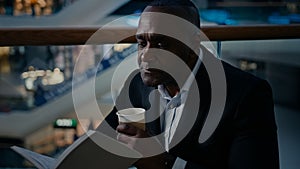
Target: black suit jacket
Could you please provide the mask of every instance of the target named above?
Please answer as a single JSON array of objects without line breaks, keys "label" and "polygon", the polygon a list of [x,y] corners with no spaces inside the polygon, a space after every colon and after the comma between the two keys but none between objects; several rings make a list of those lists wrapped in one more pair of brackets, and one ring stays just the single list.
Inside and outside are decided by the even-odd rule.
[{"label": "black suit jacket", "polygon": [[[212,87],[209,74],[208,74],[206,62],[202,62],[200,67],[195,77],[196,81],[191,85],[200,90],[189,92],[183,111],[181,119],[175,133],[172,144],[172,148],[169,153],[176,157],[179,157],[187,161],[186,168],[209,169],[275,169],[279,168],[277,133],[277,129],[274,114],[274,107],[271,88],[267,82],[248,73],[242,71],[222,61],[223,68],[225,73],[226,83],[226,100],[223,112],[215,112],[210,110],[220,110],[217,104],[212,104]],[[160,126],[159,119],[152,118],[158,111],[160,107],[155,104],[159,102],[159,95],[153,87],[149,87],[144,85],[138,72],[135,72],[130,75],[121,92],[116,102],[116,105],[112,112],[107,116],[106,120],[114,129],[118,124],[117,117],[115,114],[116,110],[131,107],[142,107],[148,110],[145,117],[154,121],[147,123],[147,130],[150,134],[155,135],[160,133]],[[204,127],[206,121],[209,125],[216,126],[210,135],[199,143],[199,139],[206,132],[211,132]],[[210,63],[219,62],[208,51],[204,50],[204,59],[210,60]],[[222,118],[217,118],[212,121],[207,122],[209,113],[215,113]],[[185,138],[180,139],[183,133]],[[190,112],[195,110],[198,112]]]}]

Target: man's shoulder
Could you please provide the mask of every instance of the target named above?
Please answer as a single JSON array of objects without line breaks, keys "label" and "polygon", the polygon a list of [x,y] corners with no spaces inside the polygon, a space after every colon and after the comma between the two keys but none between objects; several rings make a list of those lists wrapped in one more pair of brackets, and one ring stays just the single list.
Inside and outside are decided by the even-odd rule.
[{"label": "man's shoulder", "polygon": [[[209,51],[209,50],[202,46],[201,48],[203,52],[203,59],[205,61],[201,63],[204,64],[205,70],[206,71],[203,71],[203,66],[204,65],[200,66],[199,73],[200,76],[204,74],[202,73],[205,72],[204,75],[207,74],[209,79],[214,73],[208,72],[208,70],[213,71],[216,69],[220,69],[216,72],[224,72],[227,83],[238,83],[248,85],[246,84],[257,83],[258,81],[262,81],[262,79],[248,72],[242,70],[221,59],[219,59]],[[212,66],[212,68],[208,68],[208,66]]]},{"label": "man's shoulder", "polygon": [[252,74],[252,73],[247,72],[240,69],[230,64],[225,61],[222,61],[222,63],[226,78],[227,82],[233,82],[241,84],[239,85],[243,84],[254,85],[252,84],[258,83],[265,80],[262,79],[262,78]]},{"label": "man's shoulder", "polygon": [[222,61],[225,74],[226,78],[227,92],[228,98],[230,95],[232,100],[232,98],[241,99],[241,97],[243,97],[247,95],[252,95],[258,92],[267,92],[272,93],[272,90],[270,84],[265,80],[248,72],[246,72],[227,63],[223,61]]}]

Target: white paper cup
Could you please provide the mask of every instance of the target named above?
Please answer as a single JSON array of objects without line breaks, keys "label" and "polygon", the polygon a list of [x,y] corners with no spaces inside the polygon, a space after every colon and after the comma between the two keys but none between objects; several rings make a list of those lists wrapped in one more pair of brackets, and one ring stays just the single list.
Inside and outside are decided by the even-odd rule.
[{"label": "white paper cup", "polygon": [[116,113],[118,116],[119,123],[129,123],[141,129],[145,130],[145,109],[141,108],[128,108],[126,109],[120,110]]}]

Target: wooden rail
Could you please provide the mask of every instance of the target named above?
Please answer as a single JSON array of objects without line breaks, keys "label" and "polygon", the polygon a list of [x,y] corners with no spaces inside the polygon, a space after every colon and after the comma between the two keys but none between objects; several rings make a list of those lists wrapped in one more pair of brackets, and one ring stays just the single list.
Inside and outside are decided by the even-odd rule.
[{"label": "wooden rail", "polygon": [[269,1],[261,2],[257,2],[241,1],[243,2],[237,1],[231,1],[229,2],[216,2],[215,5],[217,7],[281,7],[286,6],[292,4],[296,6],[300,4],[299,2],[275,2]]},{"label": "wooden rail", "polygon": [[[90,44],[118,43],[116,42],[125,43],[135,43],[136,41],[134,35],[136,31],[136,28],[104,28],[100,30],[96,27],[19,27],[17,28],[0,28],[0,46],[36,45],[75,45],[86,44],[89,38],[94,35],[98,31],[96,40],[89,41]],[[290,25],[262,25],[240,26],[205,26],[201,28],[207,37],[212,41],[224,41],[247,40],[257,40],[280,39],[300,39],[300,24],[292,24]],[[119,37],[126,37],[121,40]]]}]

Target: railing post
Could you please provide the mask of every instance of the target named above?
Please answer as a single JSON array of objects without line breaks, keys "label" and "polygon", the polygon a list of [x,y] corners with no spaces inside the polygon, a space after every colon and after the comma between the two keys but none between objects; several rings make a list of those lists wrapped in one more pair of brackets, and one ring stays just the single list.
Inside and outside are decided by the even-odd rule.
[{"label": "railing post", "polygon": [[221,51],[222,53],[221,45],[221,41],[217,41],[217,58],[221,58]]}]

